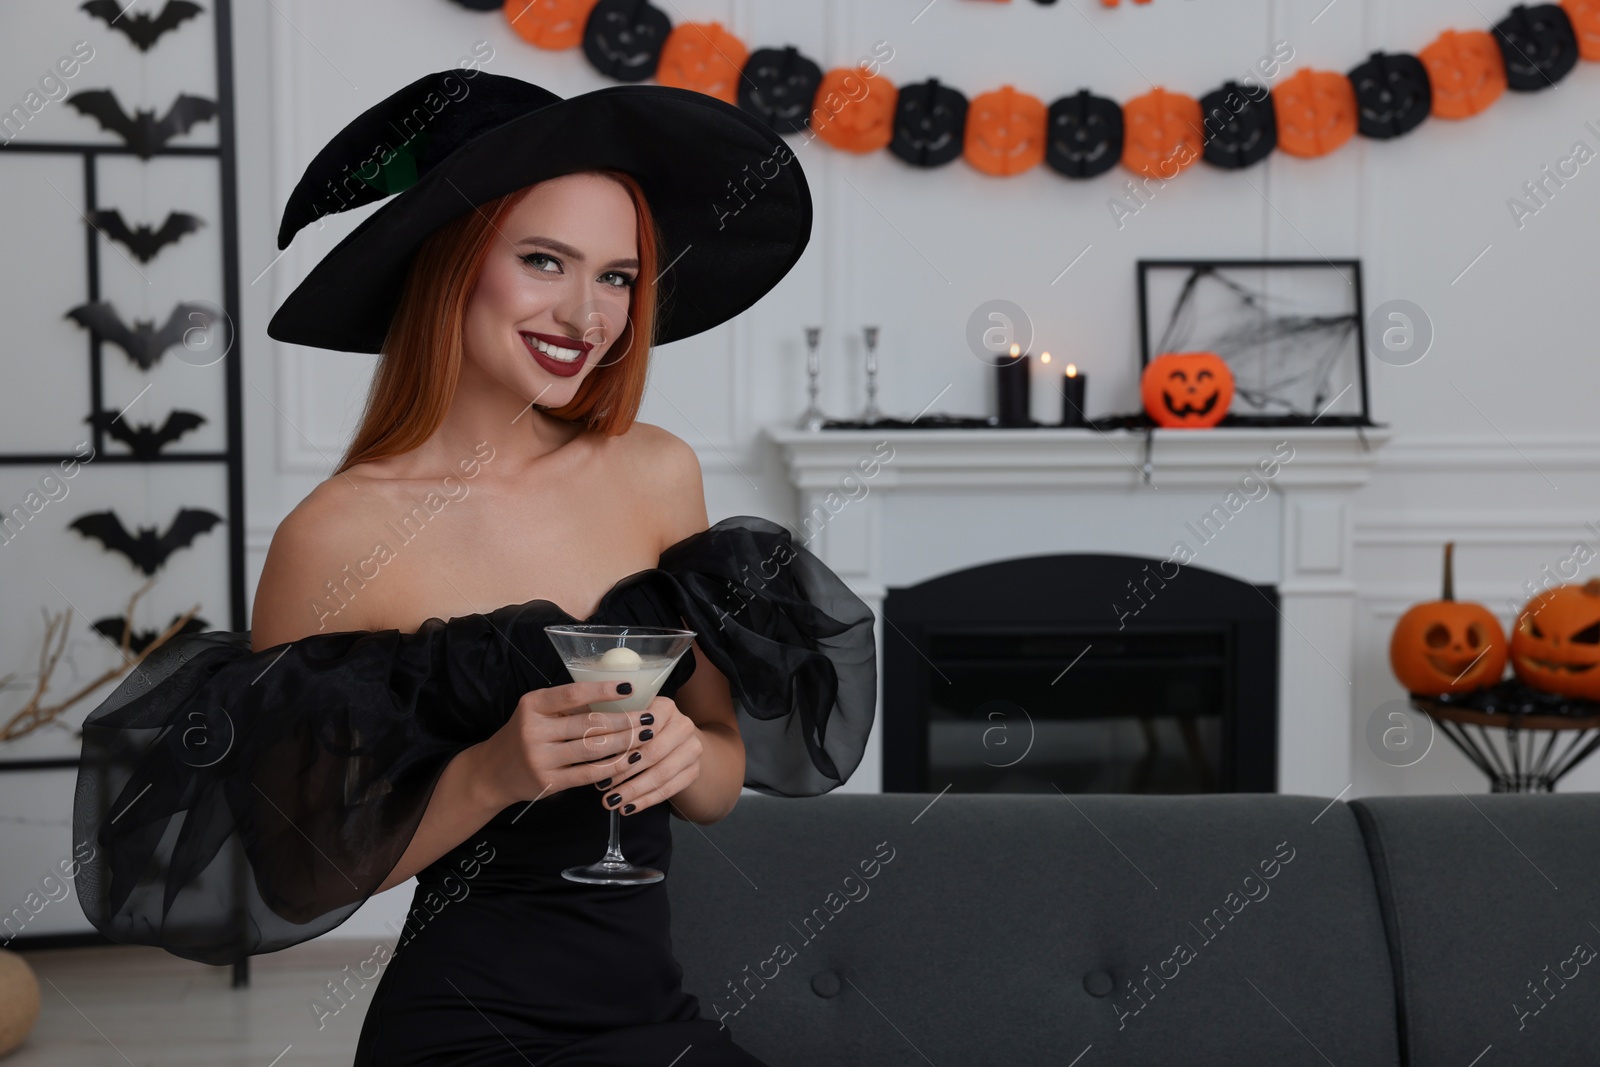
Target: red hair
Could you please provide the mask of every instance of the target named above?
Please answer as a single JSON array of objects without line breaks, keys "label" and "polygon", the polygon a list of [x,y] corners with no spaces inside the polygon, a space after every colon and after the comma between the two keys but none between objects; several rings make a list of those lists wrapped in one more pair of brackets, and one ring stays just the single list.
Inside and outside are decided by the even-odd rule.
[{"label": "red hair", "polygon": [[[410,264],[401,299],[386,336],[359,427],[335,474],[361,463],[401,454],[419,446],[439,428],[456,392],[463,356],[466,308],[490,248],[506,218],[532,186],[489,201],[439,227],[425,239]],[[589,370],[571,401],[546,413],[610,436],[624,434],[636,419],[643,394],[656,319],[659,235],[643,191],[634,178],[620,171],[596,171],[624,186],[636,210],[639,270],[631,292],[626,346],[618,350],[619,338],[602,362]]]}]

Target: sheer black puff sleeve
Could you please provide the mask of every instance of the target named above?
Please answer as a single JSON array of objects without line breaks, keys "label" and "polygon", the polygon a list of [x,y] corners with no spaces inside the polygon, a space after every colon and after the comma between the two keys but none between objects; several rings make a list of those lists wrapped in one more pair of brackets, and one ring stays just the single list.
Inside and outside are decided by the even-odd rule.
[{"label": "sheer black puff sleeve", "polygon": [[[528,690],[571,681],[542,628],[577,621],[546,600],[448,620],[428,619],[414,634],[395,631],[323,633],[253,653],[248,633],[214,632],[178,638],[152,653],[85,721],[73,816],[78,897],[90,922],[113,941],[157,945],[179,956],[217,965],[287,947],[335,929],[375,892],[406,852],[442,771],[455,755],[499,730]],[[746,749],[746,786],[777,796],[825,793],[847,779],[861,760],[877,703],[873,613],[827,567],[767,520],[738,516],[678,542],[663,553],[657,568],[630,575],[607,592],[590,622],[691,627],[699,649],[729,680]],[[687,656],[664,691],[671,692],[695,669]]]}]

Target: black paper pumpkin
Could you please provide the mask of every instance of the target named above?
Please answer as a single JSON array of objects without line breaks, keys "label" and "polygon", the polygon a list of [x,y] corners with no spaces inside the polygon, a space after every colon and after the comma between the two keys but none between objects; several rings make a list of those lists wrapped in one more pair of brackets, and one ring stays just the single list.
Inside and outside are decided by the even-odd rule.
[{"label": "black paper pumpkin", "polygon": [[1517,91],[1537,91],[1553,85],[1572,70],[1579,57],[1577,40],[1569,17],[1559,5],[1542,4],[1531,7],[1518,5],[1503,19],[1493,27],[1493,33],[1504,60],[1508,88]]},{"label": "black paper pumpkin", "polygon": [[1351,70],[1348,75],[1353,86],[1359,107],[1358,132],[1367,138],[1390,139],[1408,133],[1429,116],[1432,100],[1431,88],[1425,67],[1419,58],[1411,54],[1374,52],[1369,59]]},{"label": "black paper pumpkin", "polygon": [[752,53],[745,66],[738,92],[738,102],[743,109],[761,119],[777,133],[800,132],[808,127],[814,99],[823,76],[822,68],[789,45],[782,49],[759,49]]},{"label": "black paper pumpkin", "polygon": [[963,149],[968,100],[960,91],[933,79],[908,85],[899,88],[893,135],[889,147],[890,151],[905,162],[917,167],[933,167],[948,163],[960,157]]},{"label": "black paper pumpkin", "polygon": [[1121,158],[1124,142],[1123,112],[1116,101],[1092,95],[1086,88],[1074,94],[1064,96],[1052,103],[1048,111],[1047,128],[1046,163],[1061,174],[1075,178],[1093,177],[1111,169]]},{"label": "black paper pumpkin", "polygon": [[600,73],[619,81],[634,82],[652,77],[657,69],[662,49],[672,27],[668,15],[645,0],[599,0],[587,19],[582,42],[583,51],[591,63]]},{"label": "black paper pumpkin", "polygon": [[1200,99],[1204,137],[1203,158],[1212,165],[1228,169],[1241,169],[1264,159],[1276,146],[1276,124],[1274,108],[1270,93],[1263,88],[1254,94],[1237,83],[1230,81]]}]

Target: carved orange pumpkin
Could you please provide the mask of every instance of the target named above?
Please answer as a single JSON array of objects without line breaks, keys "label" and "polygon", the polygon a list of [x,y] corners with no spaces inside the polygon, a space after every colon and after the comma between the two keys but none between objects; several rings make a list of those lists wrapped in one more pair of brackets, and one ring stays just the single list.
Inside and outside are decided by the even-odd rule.
[{"label": "carved orange pumpkin", "polygon": [[1581,585],[1561,585],[1533,597],[1518,616],[1511,640],[1511,661],[1517,677],[1530,686],[1570,697],[1600,701],[1600,577]]},{"label": "carved orange pumpkin", "polygon": [[1331,153],[1350,139],[1356,132],[1359,112],[1354,87],[1348,77],[1339,72],[1302,69],[1272,90],[1277,122],[1277,148],[1292,155],[1309,158]]},{"label": "carved orange pumpkin", "polygon": [[740,78],[749,54],[744,43],[723,28],[719,22],[704,23],[683,23],[674,28],[664,44],[656,77],[659,84],[694,90],[736,104]]},{"label": "carved orange pumpkin", "polygon": [[853,68],[837,68],[826,73],[818,89],[812,121],[812,128],[822,140],[838,149],[859,153],[875,151],[886,147],[893,138],[898,95],[896,87],[885,78],[871,74],[863,67]]},{"label": "carved orange pumpkin", "polygon": [[1488,32],[1446,30],[1418,54],[1427,71],[1432,91],[1432,115],[1443,118],[1458,119],[1478,114],[1487,108],[1505,91],[1507,84],[1504,61],[1495,38]]},{"label": "carved orange pumpkin", "polygon": [[1039,164],[1045,157],[1047,138],[1047,108],[1042,100],[1006,85],[997,90],[979,95],[970,102],[965,130],[964,156],[973,167],[984,173],[997,176],[1008,176],[1020,173]]},{"label": "carved orange pumpkin", "polygon": [[1445,544],[1442,599],[1413,605],[1399,619],[1391,636],[1389,655],[1394,675],[1410,693],[1433,696],[1474,690],[1498,683],[1506,666],[1508,642],[1496,617],[1482,605],[1453,599],[1453,541]]},{"label": "carved orange pumpkin", "polygon": [[563,50],[580,45],[588,17],[599,0],[508,0],[503,10],[513,30],[524,40],[538,47],[551,50]]},{"label": "carved orange pumpkin", "polygon": [[1201,158],[1204,140],[1201,110],[1198,100],[1182,94],[1168,92],[1158,87],[1123,104],[1124,128],[1123,166],[1135,172],[1159,179],[1169,179]]},{"label": "carved orange pumpkin", "polygon": [[1561,6],[1568,16],[1578,41],[1580,58],[1589,61],[1600,61],[1600,0],[1561,0]]},{"label": "carved orange pumpkin", "polygon": [[1163,353],[1148,364],[1141,377],[1141,394],[1145,410],[1157,425],[1170,428],[1200,429],[1215,426],[1228,411],[1234,392],[1234,377],[1228,365],[1215,353],[1207,352]]}]

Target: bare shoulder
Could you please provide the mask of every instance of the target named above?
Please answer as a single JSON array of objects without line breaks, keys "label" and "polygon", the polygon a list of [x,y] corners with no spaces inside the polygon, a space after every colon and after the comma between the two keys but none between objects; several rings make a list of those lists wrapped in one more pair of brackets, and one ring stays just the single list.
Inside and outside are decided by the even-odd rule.
[{"label": "bare shoulder", "polygon": [[687,443],[663,427],[636,421],[627,432],[608,441],[608,461],[617,473],[661,521],[661,548],[708,527],[702,475],[697,452]]},{"label": "bare shoulder", "polygon": [[[340,566],[348,562],[368,537],[379,496],[374,481],[335,476],[318,485],[281,521],[273,535],[252,606],[252,644],[255,649],[271,647],[328,629],[326,616],[316,609],[324,584],[338,577]],[[346,613],[332,630],[348,630],[362,627]]]}]

